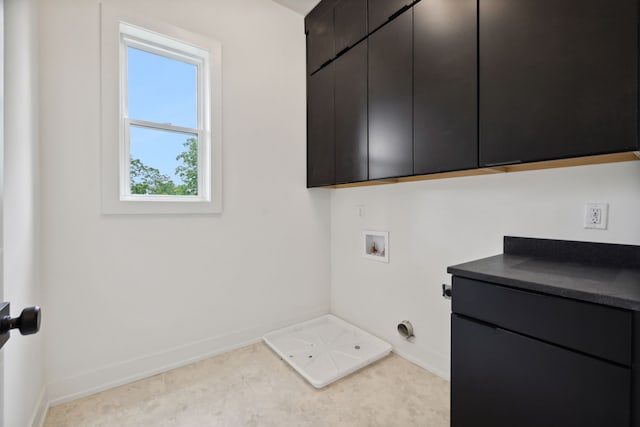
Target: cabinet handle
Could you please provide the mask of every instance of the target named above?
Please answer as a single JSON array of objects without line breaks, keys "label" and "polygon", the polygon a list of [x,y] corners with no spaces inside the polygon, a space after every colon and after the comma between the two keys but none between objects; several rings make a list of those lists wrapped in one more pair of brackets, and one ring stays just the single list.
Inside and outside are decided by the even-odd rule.
[{"label": "cabinet handle", "polygon": [[522,163],[522,160],[510,160],[512,161],[501,162],[491,163],[487,163],[483,166],[485,167],[489,167],[502,166],[514,164]]},{"label": "cabinet handle", "polygon": [[395,18],[407,10],[412,6],[410,5],[405,5],[400,9],[389,17],[388,20],[391,20]]},{"label": "cabinet handle", "polygon": [[336,58],[342,55],[348,51],[351,47],[352,46],[348,46],[344,48],[336,54]]}]

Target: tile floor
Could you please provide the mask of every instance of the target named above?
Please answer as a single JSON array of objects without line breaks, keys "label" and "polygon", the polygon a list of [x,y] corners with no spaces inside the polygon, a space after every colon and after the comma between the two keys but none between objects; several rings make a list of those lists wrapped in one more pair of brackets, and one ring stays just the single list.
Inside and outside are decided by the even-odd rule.
[{"label": "tile floor", "polygon": [[320,390],[315,389],[287,365],[262,342],[140,381],[51,408],[45,422],[45,427],[85,427],[170,426],[174,427],[235,426],[276,426],[280,427],[325,426],[421,426],[436,427],[449,425],[449,383],[393,354],[364,369]]}]

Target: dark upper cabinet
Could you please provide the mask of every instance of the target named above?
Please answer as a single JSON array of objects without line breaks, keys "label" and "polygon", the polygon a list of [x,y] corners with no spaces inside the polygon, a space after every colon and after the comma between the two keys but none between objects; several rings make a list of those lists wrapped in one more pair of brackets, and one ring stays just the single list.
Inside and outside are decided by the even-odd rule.
[{"label": "dark upper cabinet", "polygon": [[334,24],[335,54],[337,55],[346,49],[353,46],[367,35],[367,0],[342,0],[334,7]]},{"label": "dark upper cabinet", "polygon": [[412,13],[410,11],[401,15],[384,27],[369,36],[368,92],[369,102],[369,179],[377,179],[411,175],[413,171],[413,111],[413,91],[412,76],[413,70],[412,47]]},{"label": "dark upper cabinet", "polygon": [[324,64],[331,60],[335,54],[333,3],[333,0],[329,2],[322,2],[307,15],[305,19],[306,38],[307,48],[307,74],[311,74],[316,71]]},{"label": "dark upper cabinet", "polygon": [[480,139],[479,143],[480,165],[487,166],[498,164],[534,161],[624,151],[637,150],[638,78],[638,0],[619,0],[612,2],[597,0],[564,0],[551,2],[536,0],[480,0],[479,20]]},{"label": "dark upper cabinet", "polygon": [[368,152],[367,95],[367,40],[365,40],[338,58],[333,64],[335,69],[335,179],[337,184],[368,180]]},{"label": "dark upper cabinet", "polygon": [[308,186],[318,186],[497,166],[640,150],[638,137],[639,73],[638,54],[640,50],[638,17],[640,13],[639,0],[557,0],[323,0],[306,16],[308,95]]},{"label": "dark upper cabinet", "polygon": [[474,168],[478,166],[477,143],[477,0],[422,0],[413,7],[414,57],[414,174],[421,174]]},{"label": "dark upper cabinet", "polygon": [[413,3],[413,0],[368,0],[368,31],[371,32],[386,22],[392,17],[408,7]]},{"label": "dark upper cabinet", "polygon": [[335,171],[334,167],[335,151],[334,95],[334,64],[330,64],[307,78],[307,187],[314,187],[335,184]]},{"label": "dark upper cabinet", "polygon": [[307,73],[310,75],[340,54],[367,36],[367,0],[324,0],[305,17],[305,25],[307,37]]}]

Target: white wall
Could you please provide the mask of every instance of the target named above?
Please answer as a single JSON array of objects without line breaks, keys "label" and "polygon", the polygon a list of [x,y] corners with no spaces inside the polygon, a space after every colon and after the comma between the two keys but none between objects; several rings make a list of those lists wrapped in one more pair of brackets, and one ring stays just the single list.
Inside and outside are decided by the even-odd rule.
[{"label": "white wall", "polygon": [[[3,222],[4,244],[4,300],[11,302],[12,316],[18,315],[25,306],[42,305],[38,264],[38,105],[37,73],[38,69],[37,48],[37,9],[35,0],[5,0],[5,75],[4,144],[4,215]],[[44,358],[42,334],[24,337],[14,330],[11,339],[4,348],[4,427],[31,425],[40,405],[44,383]]]},{"label": "white wall", "polygon": [[[337,190],[332,193],[332,271],[331,308],[333,313],[389,341],[399,353],[446,378],[449,374],[450,332],[449,320],[450,302],[441,298],[441,283],[452,283],[446,271],[447,266],[501,253],[503,235],[632,244],[640,245],[640,162],[625,163],[409,183],[372,187]],[[390,231],[390,264],[367,261],[361,255],[363,229]],[[610,202],[609,230],[587,230],[582,227],[584,202]],[[416,337],[412,343],[403,340],[396,332],[397,323],[408,318],[414,325]],[[365,205],[365,218],[358,217],[356,205]]]},{"label": "white wall", "polygon": [[40,22],[42,260],[46,302],[48,396],[54,403],[257,339],[268,330],[328,312],[330,271],[330,208],[328,192],[305,190],[305,49],[302,16],[268,0],[107,0],[110,6],[131,7],[131,12],[219,40],[223,51],[223,93],[224,209],[223,215],[186,216],[109,216],[100,213],[99,174],[99,21],[97,0],[40,0]]}]

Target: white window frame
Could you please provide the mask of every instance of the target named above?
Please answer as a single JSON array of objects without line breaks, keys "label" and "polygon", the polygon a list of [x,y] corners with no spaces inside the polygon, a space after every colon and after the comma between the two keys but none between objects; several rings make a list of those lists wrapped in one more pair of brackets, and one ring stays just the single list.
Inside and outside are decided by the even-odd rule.
[{"label": "white window frame", "polygon": [[[209,155],[210,147],[210,122],[209,55],[207,51],[121,21],[120,26],[120,97],[121,101],[120,110],[122,115],[120,141],[120,199],[130,201],[178,202],[209,201],[211,192],[209,175],[210,167]],[[130,118],[128,112],[128,51],[129,47],[196,66],[197,72],[196,88],[197,92],[197,128],[188,128],[176,126],[166,123],[160,123]],[[198,194],[194,196],[152,195],[141,195],[131,194],[130,177],[130,131],[131,126],[195,135],[198,143],[198,162],[197,166],[198,180]]]},{"label": "white window frame", "polygon": [[[168,25],[125,15],[102,2],[101,7],[101,62],[102,146],[101,152],[102,212],[106,214],[193,214],[222,212],[222,151],[221,108],[222,104],[221,61],[221,46],[217,41]],[[157,123],[128,117],[127,52],[128,46],[137,49],[195,65],[198,69],[197,94],[197,128],[193,129],[162,123]],[[129,130],[131,126],[197,135],[198,145],[198,194],[193,196],[157,195],[141,195],[131,194],[130,179],[130,151]]]}]

